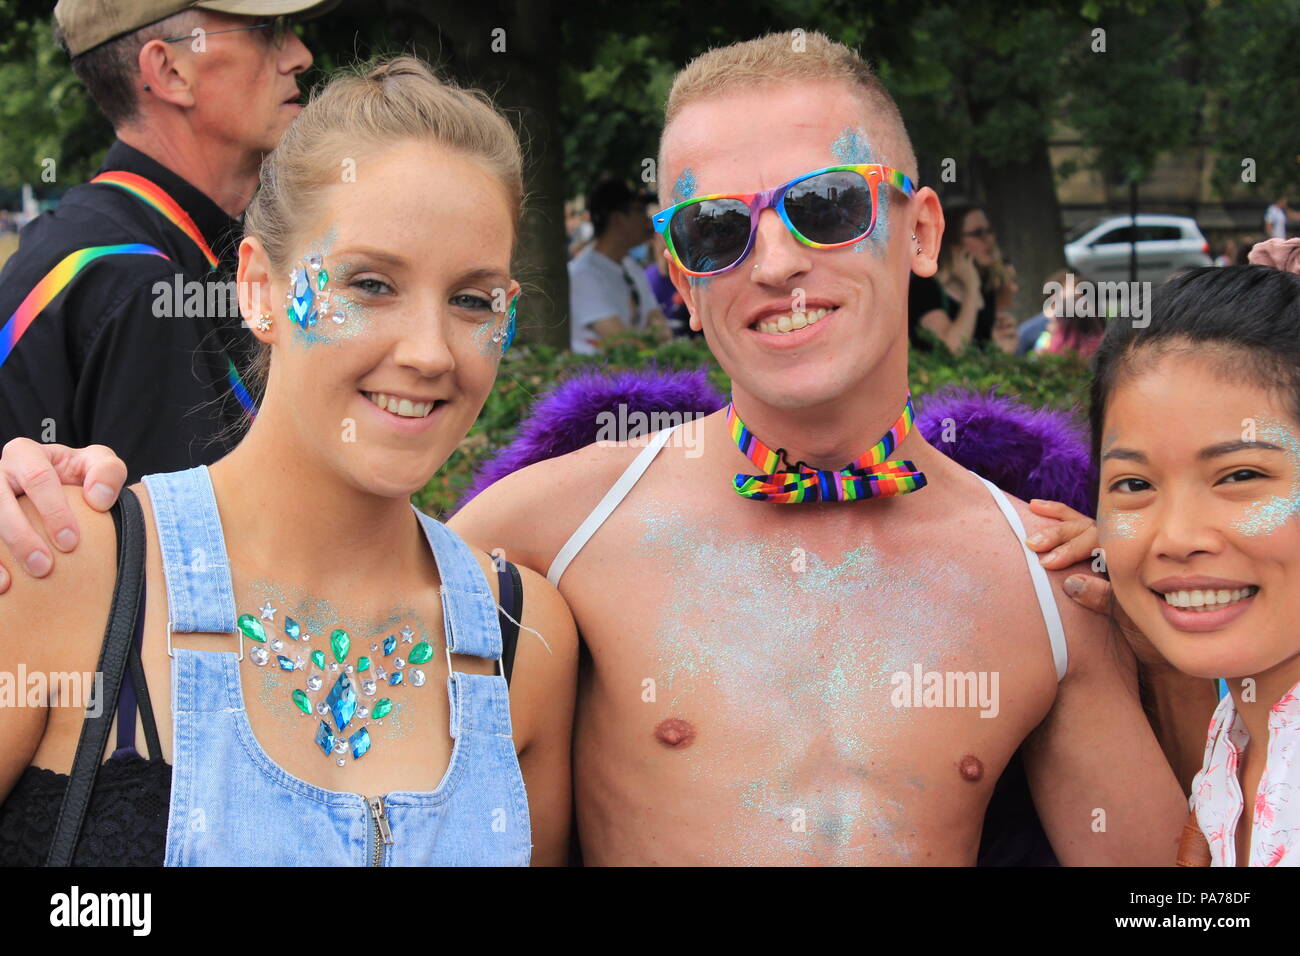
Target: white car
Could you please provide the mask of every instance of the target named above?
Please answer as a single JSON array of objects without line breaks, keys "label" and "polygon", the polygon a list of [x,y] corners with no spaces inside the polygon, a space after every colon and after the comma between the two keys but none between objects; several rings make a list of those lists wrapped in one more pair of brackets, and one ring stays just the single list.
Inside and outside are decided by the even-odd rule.
[{"label": "white car", "polygon": [[1129,215],[1117,215],[1091,219],[1075,227],[1066,236],[1065,257],[1070,270],[1080,277],[1092,281],[1129,281],[1131,245],[1136,232],[1137,258],[1137,280],[1159,283],[1181,269],[1212,265],[1208,244],[1194,219],[1172,215],[1138,214],[1135,223]]}]

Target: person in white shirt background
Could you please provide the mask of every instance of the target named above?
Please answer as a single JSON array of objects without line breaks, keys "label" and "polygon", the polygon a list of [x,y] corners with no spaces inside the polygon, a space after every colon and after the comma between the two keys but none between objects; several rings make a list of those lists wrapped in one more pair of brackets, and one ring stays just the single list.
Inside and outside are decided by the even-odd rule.
[{"label": "person in white shirt background", "polygon": [[662,342],[670,337],[668,326],[644,274],[644,268],[628,256],[629,251],[651,239],[653,233],[648,208],[654,197],[648,194],[635,192],[626,182],[606,177],[596,183],[588,195],[586,203],[595,235],[594,242],[569,262],[571,339],[571,350],[581,354],[595,354],[601,342],[630,330],[653,330]]},{"label": "person in white shirt background", "polygon": [[1266,230],[1269,237],[1273,239],[1287,239],[1287,225],[1290,220],[1300,219],[1300,214],[1290,209],[1287,198],[1283,196],[1267,207],[1264,218]]}]

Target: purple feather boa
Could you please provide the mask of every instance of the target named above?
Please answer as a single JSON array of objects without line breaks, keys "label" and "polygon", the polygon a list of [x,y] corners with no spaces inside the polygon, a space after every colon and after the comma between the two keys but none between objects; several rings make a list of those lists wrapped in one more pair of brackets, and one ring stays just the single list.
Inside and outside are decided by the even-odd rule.
[{"label": "purple feather boa", "polygon": [[[1087,437],[1070,412],[1030,408],[1015,399],[953,387],[920,399],[916,427],[932,446],[1020,499],[1047,498],[1061,501],[1090,516],[1095,512],[1090,498],[1093,474]],[[710,385],[704,370],[686,372],[650,369],[614,373],[586,372],[560,383],[542,396],[521,424],[516,438],[480,468],[457,508],[499,479],[533,463],[569,453],[597,440],[600,412],[616,412],[621,403],[630,412],[714,412],[725,404],[727,398]],[[945,437],[945,423],[952,423]]]}]

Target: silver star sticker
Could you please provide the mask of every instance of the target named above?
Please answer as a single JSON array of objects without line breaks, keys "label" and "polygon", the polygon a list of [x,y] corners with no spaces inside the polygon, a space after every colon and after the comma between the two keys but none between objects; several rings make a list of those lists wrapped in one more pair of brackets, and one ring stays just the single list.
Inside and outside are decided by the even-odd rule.
[{"label": "silver star sticker", "polygon": [[294,658],[294,670],[304,670],[304,662],[303,657],[299,656]]},{"label": "silver star sticker", "polygon": [[260,608],[261,620],[267,620],[274,621],[276,609],[268,600]]},{"label": "silver star sticker", "polygon": [[414,633],[408,625],[401,630],[401,634],[405,643],[412,643]]}]

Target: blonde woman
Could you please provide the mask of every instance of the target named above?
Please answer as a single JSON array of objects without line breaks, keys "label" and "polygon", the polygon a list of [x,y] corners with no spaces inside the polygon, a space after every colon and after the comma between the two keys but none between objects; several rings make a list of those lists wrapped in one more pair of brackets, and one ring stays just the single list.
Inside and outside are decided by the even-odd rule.
[{"label": "blonde woman", "polygon": [[[86,536],[47,579],[16,582],[0,610],[0,669],[38,673],[102,671],[111,685],[116,660],[128,656],[119,713],[99,719],[101,745],[78,754],[85,710],[68,699],[0,711],[0,862],[158,865],[509,865],[563,862],[570,818],[569,741],[577,646],[572,620],[560,596],[536,574],[500,567],[408,502],[464,438],[491,389],[513,323],[511,261],[522,196],[521,156],[515,134],[482,94],[443,83],[422,62],[405,56],[335,79],[316,95],[266,161],[239,254],[240,308],[260,347],[265,397],[242,443],[213,467],[148,477],[132,489],[142,511],[146,558],[136,614],[127,543],[141,526],[129,500],[113,520],[68,497]],[[73,805],[87,769],[95,786],[78,833],[55,828],[66,796]],[[522,622],[517,657],[502,642]],[[125,573],[114,573],[121,523]]]}]

